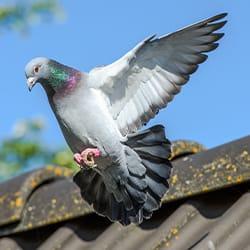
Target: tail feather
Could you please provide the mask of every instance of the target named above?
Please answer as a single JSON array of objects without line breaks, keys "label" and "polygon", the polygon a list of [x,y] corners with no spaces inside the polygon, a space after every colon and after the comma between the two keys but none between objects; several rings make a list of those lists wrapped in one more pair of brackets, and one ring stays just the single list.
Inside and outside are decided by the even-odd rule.
[{"label": "tail feather", "polygon": [[[171,168],[166,168],[165,165],[166,163],[163,162],[162,164],[161,162],[157,163],[152,161],[146,160],[148,159],[143,159],[143,163],[145,167],[146,167],[148,172],[152,172],[160,177],[164,179],[168,179],[170,176],[171,172]],[[165,161],[167,161],[166,159]]]},{"label": "tail feather", "polygon": [[159,207],[159,203],[162,201],[157,197],[155,197],[154,193],[153,193],[149,190],[148,189],[148,193],[147,202],[144,204],[143,209],[143,217],[148,219],[149,218],[152,216],[153,211],[157,210]]},{"label": "tail feather", "polygon": [[127,190],[131,197],[132,196],[134,200],[135,198],[137,202],[143,204],[144,204],[147,198],[147,196],[145,192],[143,191],[141,191],[135,188],[131,185],[130,184],[126,186]]},{"label": "tail feather", "polygon": [[158,125],[143,131],[134,136],[130,136],[127,144],[140,156],[143,165],[146,169],[146,174],[145,178],[147,183],[146,194],[147,192],[147,199],[143,207],[143,217],[147,218],[151,217],[153,211],[157,210],[161,204],[161,199],[168,189],[169,187],[168,182],[171,172],[172,167],[171,163],[168,159],[170,155],[171,151],[171,146],[170,141],[165,138],[164,127],[160,125]]},{"label": "tail feather", "polygon": [[124,147],[127,164],[127,175],[125,180],[121,180],[119,173],[119,169],[114,167],[109,172],[111,177],[107,179],[111,181],[112,191],[110,191],[110,184],[98,173],[92,170],[83,170],[77,173],[74,180],[80,188],[82,196],[88,203],[93,204],[94,209],[100,214],[106,216],[113,221],[118,221],[124,225],[132,223],[141,223],[144,218],[150,218],[155,210],[159,209],[161,203],[161,199],[169,187],[167,180],[169,179],[172,166],[168,159],[170,155],[170,143],[165,137],[164,126],[157,125],[146,130],[128,136],[128,140],[124,143]]},{"label": "tail feather", "polygon": [[128,178],[128,184],[132,187],[141,191],[145,190],[147,186],[147,183],[145,179],[144,178],[140,180],[138,180],[138,178],[131,175]]},{"label": "tail feather", "polygon": [[139,161],[137,156],[138,156],[136,152],[129,147],[126,147],[125,150],[125,152],[128,164],[127,165],[128,169],[132,176],[133,175],[138,177],[142,177],[145,176],[146,170],[146,168],[142,165],[140,161]]},{"label": "tail feather", "polygon": [[[94,209],[97,211],[102,214],[105,213],[105,212],[107,208],[108,194],[105,189],[105,186],[101,178],[98,179],[102,182],[100,183],[99,181],[97,185],[98,187],[98,191],[96,197],[96,201],[98,201],[99,202],[94,202],[95,206]],[[91,202],[90,203],[91,205]]]}]

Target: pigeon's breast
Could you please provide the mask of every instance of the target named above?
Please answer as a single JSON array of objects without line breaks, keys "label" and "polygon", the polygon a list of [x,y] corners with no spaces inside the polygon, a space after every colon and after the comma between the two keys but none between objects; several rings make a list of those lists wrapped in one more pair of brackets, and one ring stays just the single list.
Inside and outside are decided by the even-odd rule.
[{"label": "pigeon's breast", "polygon": [[79,152],[87,148],[92,146],[91,141],[85,126],[84,125],[84,120],[80,119],[75,119],[73,114],[70,111],[70,118],[64,116],[68,114],[67,110],[66,112],[60,115],[59,116],[59,124],[66,141],[69,146],[74,153]]},{"label": "pigeon's breast", "polygon": [[84,91],[79,90],[73,95],[66,96],[59,99],[54,100],[55,105],[55,109],[56,115],[62,131],[67,142],[69,146],[73,152],[78,152],[83,150],[88,147],[97,147],[104,152],[108,147],[117,148],[117,144],[120,144],[120,136],[113,120],[110,114],[104,110],[102,106],[96,101],[94,92],[88,91]]}]

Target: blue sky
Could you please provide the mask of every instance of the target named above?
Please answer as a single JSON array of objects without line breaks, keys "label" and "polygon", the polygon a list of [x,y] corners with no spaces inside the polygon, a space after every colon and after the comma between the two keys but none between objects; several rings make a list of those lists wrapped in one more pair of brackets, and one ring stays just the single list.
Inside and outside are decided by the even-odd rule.
[{"label": "blue sky", "polygon": [[209,148],[249,134],[250,130],[249,110],[250,106],[249,57],[249,44],[250,40],[249,23],[249,17],[250,1],[246,0],[231,1],[227,0],[213,1],[209,0],[169,1],[164,0],[146,1],[116,1],[112,0],[100,1],[89,1],[75,0],[74,3],[66,1],[61,1],[66,11],[66,21],[43,24],[33,27],[30,31],[29,35],[24,37],[15,33],[6,33],[1,35],[0,44],[1,49],[0,66],[1,77],[0,92],[0,139],[9,136],[14,123],[21,119],[41,116],[46,119],[47,125],[44,135],[44,140],[50,145],[64,145],[64,140],[48,104],[45,94],[40,86],[36,86],[30,94],[27,88],[23,70],[26,63],[32,58],[38,56],[46,56],[87,72],[96,66],[110,63],[124,54],[140,41],[151,34],[163,35],[202,19],[224,12],[229,12],[228,22],[223,31],[227,34],[220,42],[220,47],[215,51],[210,53],[207,61],[203,63],[182,91],[150,124],[162,123],[166,126],[168,137],[172,139],[189,139],[201,142]]}]

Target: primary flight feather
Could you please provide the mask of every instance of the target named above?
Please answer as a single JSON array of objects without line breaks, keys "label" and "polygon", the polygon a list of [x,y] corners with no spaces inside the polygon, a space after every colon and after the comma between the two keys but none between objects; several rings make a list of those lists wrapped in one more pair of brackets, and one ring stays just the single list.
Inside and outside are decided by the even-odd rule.
[{"label": "primary flight feather", "polygon": [[158,38],[154,36],[147,38],[121,58],[110,65],[95,68],[88,73],[84,73],[50,59],[41,57],[33,59],[26,65],[25,72],[29,89],[33,87],[37,81],[41,83],[47,94],[49,102],[66,140],[74,155],[75,160],[82,168],[74,178],[74,180],[80,188],[82,196],[98,213],[106,216],[110,219],[126,225],[132,223],[141,223],[143,219],[151,217],[153,211],[160,207],[161,199],[168,189],[168,180],[172,166],[168,159],[170,155],[170,143],[165,137],[164,127],[160,125],[155,126],[141,132],[137,131],[153,117],[159,110],[167,105],[180,90],[182,85],[189,81],[189,75],[196,71],[200,63],[204,62],[208,58],[205,53],[214,49],[218,46],[217,42],[224,34],[215,32],[224,26],[227,21],[219,21],[227,15],[220,14],[170,34]]}]

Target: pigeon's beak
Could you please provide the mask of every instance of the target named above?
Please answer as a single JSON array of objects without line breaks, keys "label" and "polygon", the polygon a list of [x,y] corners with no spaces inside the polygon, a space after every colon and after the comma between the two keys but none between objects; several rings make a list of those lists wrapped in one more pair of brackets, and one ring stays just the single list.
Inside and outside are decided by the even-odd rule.
[{"label": "pigeon's beak", "polygon": [[29,91],[31,91],[35,84],[36,84],[37,80],[37,78],[35,77],[30,77],[27,79],[27,83]]}]

